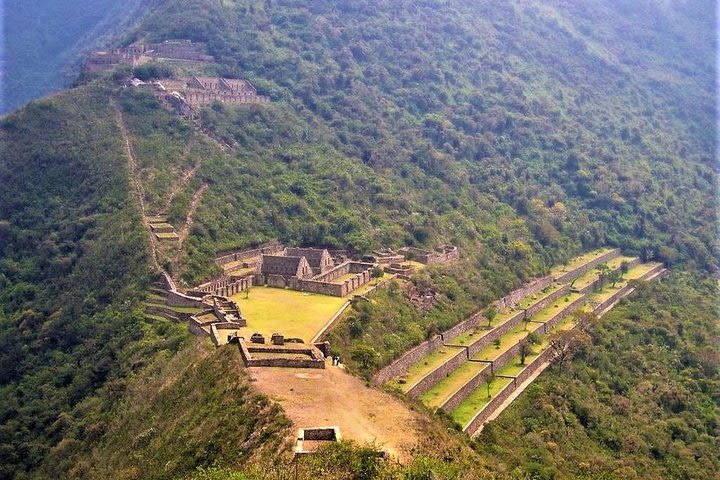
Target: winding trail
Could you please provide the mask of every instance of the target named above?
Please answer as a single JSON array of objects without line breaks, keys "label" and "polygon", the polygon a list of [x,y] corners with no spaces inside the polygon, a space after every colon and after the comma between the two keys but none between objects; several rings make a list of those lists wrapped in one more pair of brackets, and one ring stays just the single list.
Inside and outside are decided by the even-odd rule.
[{"label": "winding trail", "polygon": [[202,198],[203,194],[208,187],[208,184],[203,184],[194,194],[190,205],[187,214],[185,223],[183,227],[178,234],[179,237],[178,256],[181,249],[185,239],[189,233],[192,227],[193,223],[193,216]]},{"label": "winding trail", "polygon": [[[173,200],[194,176],[201,165],[201,161],[199,158],[196,163],[189,169],[183,172],[182,176],[180,178],[172,187],[168,193],[161,209],[157,214],[158,216],[167,215]],[[190,138],[183,151],[183,157],[188,157],[197,143],[197,133],[192,133]]]},{"label": "winding trail", "polygon": [[151,246],[151,258],[154,268],[164,276],[173,290],[175,286],[172,278],[161,266],[158,260],[157,245],[153,234],[150,228],[150,223],[146,214],[143,188],[139,178],[138,168],[138,164],[134,154],[128,130],[123,118],[122,111],[114,100],[109,101],[114,111],[115,120],[124,142],[126,155],[128,160],[130,178],[134,188],[138,205],[142,218],[143,223],[148,233]]}]

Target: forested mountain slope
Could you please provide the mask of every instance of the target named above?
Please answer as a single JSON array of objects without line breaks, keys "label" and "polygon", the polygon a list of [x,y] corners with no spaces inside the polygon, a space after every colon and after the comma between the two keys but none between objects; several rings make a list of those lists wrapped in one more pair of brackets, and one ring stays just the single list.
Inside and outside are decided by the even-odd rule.
[{"label": "forested mountain slope", "polygon": [[[421,210],[394,202],[382,207],[405,215],[418,214],[409,222],[425,241],[446,235],[440,221],[444,212],[458,209],[457,192],[478,192],[514,206],[526,220],[540,244],[533,247],[549,261],[568,255],[563,249],[616,243],[638,252],[648,247],[670,263],[691,258],[703,268],[714,268],[718,254],[711,224],[715,216],[713,151],[715,139],[714,124],[712,35],[714,26],[708,1],[674,8],[651,2],[432,2],[235,2],[214,7],[197,2],[167,3],[138,30],[137,37],[161,38],[187,36],[207,42],[226,72],[249,78],[285,108],[298,113],[306,122],[292,122],[299,134],[283,138],[260,137],[240,127],[248,122],[245,112],[209,114],[203,125],[245,150],[273,145],[272,156],[322,143],[417,192],[433,187]],[[267,131],[278,131],[273,122],[256,117]],[[353,225],[350,233],[363,235],[363,225]],[[230,235],[219,229],[218,241]],[[461,236],[486,235],[476,230]]]},{"label": "forested mountain slope", "polygon": [[77,76],[82,59],[80,55],[109,41],[140,14],[143,8],[141,0],[131,0],[120,2],[109,0],[40,0],[29,2],[21,0],[7,0],[3,5],[4,67],[0,97],[0,114],[12,110],[31,100],[69,86]]},{"label": "forested mountain slope", "polygon": [[[126,34],[127,41],[184,38],[205,42],[218,62],[209,68],[220,74],[249,79],[273,101],[269,106],[233,108],[216,105],[201,111],[199,127],[167,111],[153,95],[121,88],[122,75],[102,75],[75,89],[25,107],[0,122],[0,389],[0,478],[101,478],[110,464],[125,468],[129,458],[91,448],[116,443],[118,451],[151,456],[152,479],[188,474],[197,466],[232,465],[273,449],[286,421],[259,396],[250,393],[234,405],[248,421],[267,425],[266,443],[250,437],[241,456],[201,420],[195,425],[197,456],[172,457],[177,445],[147,433],[141,417],[159,413],[195,381],[204,404],[186,406],[193,421],[217,412],[218,390],[199,381],[203,371],[189,359],[196,348],[184,327],[143,317],[140,304],[151,277],[146,236],[131,192],[127,160],[113,105],[121,112],[137,157],[148,206],[160,205],[174,179],[187,167],[198,165],[197,174],[171,202],[169,218],[177,228],[184,222],[193,191],[208,184],[178,263],[165,265],[182,281],[192,285],[214,272],[213,253],[276,237],[287,242],[364,250],[381,245],[456,243],[465,257],[457,268],[433,271],[418,281],[441,293],[438,305],[428,315],[417,312],[400,296],[377,315],[363,316],[361,334],[348,342],[364,342],[366,331],[384,331],[395,354],[581,250],[603,245],[622,246],[628,254],[653,256],[700,279],[717,268],[717,171],[714,164],[715,120],[711,2],[561,1],[273,1],[154,0],[142,20]],[[702,443],[716,438],[717,366],[702,355],[717,342],[717,314],[701,300],[717,293],[709,285],[676,280],[672,291],[647,289],[649,308],[639,303],[636,321],[646,326],[657,313],[667,324],[647,339],[649,356],[681,344],[689,353],[680,359],[698,382],[675,388],[684,399],[696,390],[703,404],[662,405],[662,449],[654,451],[644,433],[630,446],[612,427],[593,434],[596,425],[615,415],[592,403],[571,409],[582,425],[570,424],[583,446],[598,451],[601,466],[629,479],[609,458],[620,455],[644,479],[656,473],[679,479]],[[545,445],[503,443],[471,453],[465,440],[447,431],[447,449],[417,463],[417,475],[432,469],[453,479],[447,458],[462,466],[503,464],[499,477],[518,467],[517,479],[534,469],[542,479],[597,474],[572,462],[551,459],[564,427],[527,404],[520,403],[507,418],[531,418],[551,431]],[[619,346],[595,338],[599,351],[586,353],[572,369],[553,374],[530,395],[606,395],[603,359]],[[145,378],[159,384],[172,378],[172,389],[142,402]],[[695,328],[677,304],[693,301],[706,311]],[[235,359],[203,352],[216,368],[232,370]],[[253,391],[241,378],[221,385],[229,391]],[[170,356],[183,374],[172,375],[161,367]],[[629,400],[631,409],[651,397],[652,388]],[[541,466],[526,465],[518,455],[524,448]],[[149,432],[188,433],[165,423]],[[510,421],[497,427],[519,435],[521,425]],[[652,465],[639,468],[646,451],[658,456]],[[575,375],[570,392],[560,391],[570,374]],[[634,382],[612,387],[621,395]],[[622,338],[615,325],[604,336]],[[128,418],[126,435],[116,418]],[[619,370],[622,379],[629,370],[630,359]],[[687,337],[685,327],[701,333]],[[141,474],[129,468],[127,479]]]}]

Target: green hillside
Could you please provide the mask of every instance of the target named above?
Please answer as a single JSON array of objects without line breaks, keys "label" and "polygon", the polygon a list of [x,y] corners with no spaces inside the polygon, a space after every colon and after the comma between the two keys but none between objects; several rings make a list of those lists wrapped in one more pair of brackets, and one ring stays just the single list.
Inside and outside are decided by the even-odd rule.
[{"label": "green hillside", "polygon": [[[634,478],[699,478],[720,468],[711,447],[718,439],[717,313],[712,304],[718,289],[706,279],[718,266],[715,130],[713,25],[711,1],[672,5],[659,1],[424,1],[155,0],[138,23],[122,35],[127,41],[187,38],[206,43],[218,62],[208,68],[220,74],[250,79],[272,102],[266,106],[229,107],[217,104],[203,110],[196,125],[166,110],[153,95],[120,86],[127,72],[89,77],[77,88],[28,105],[0,120],[0,441],[0,478],[224,478],[241,469],[253,478],[286,478],[293,466],[280,439],[288,422],[238,371],[238,358],[226,350],[212,351],[177,324],[142,314],[142,301],[153,278],[148,241],[134,197],[120,119],[137,158],[146,209],[159,211],[185,170],[196,167],[196,173],[169,201],[168,222],[181,229],[197,189],[206,185],[181,253],[162,253],[160,261],[183,284],[194,285],[218,271],[211,259],[216,252],[277,238],[284,242],[366,251],[378,246],[457,244],[464,258],[455,267],[430,269],[412,280],[414,290],[438,292],[438,303],[426,313],[415,308],[398,288],[382,292],[372,304],[358,304],[333,334],[333,342],[347,360],[358,345],[383,344],[375,365],[354,369],[366,375],[433,332],[444,329],[518,285],[581,252],[602,246],[623,246],[624,254],[659,259],[680,272],[664,285],[645,288],[611,316],[573,363],[548,374],[474,443],[453,431],[450,422],[427,415],[427,428],[444,446],[423,445],[411,466],[379,464],[372,452],[344,445],[326,453],[332,478]],[[262,425],[260,438],[248,434],[248,425]]]}]

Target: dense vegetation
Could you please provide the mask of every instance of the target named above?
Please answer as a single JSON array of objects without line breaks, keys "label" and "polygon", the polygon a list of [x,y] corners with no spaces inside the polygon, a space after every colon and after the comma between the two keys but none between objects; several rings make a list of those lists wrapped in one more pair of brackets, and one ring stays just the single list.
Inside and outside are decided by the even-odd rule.
[{"label": "dense vegetation", "polygon": [[554,367],[535,382],[524,395],[482,433],[478,440],[479,452],[503,459],[509,470],[518,467],[540,479],[581,477],[631,479],[711,479],[720,476],[720,360],[720,325],[718,321],[717,302],[720,292],[715,281],[701,281],[687,274],[675,274],[666,281],[641,286],[633,297],[609,313],[592,332],[592,341],[576,355],[575,361]]},{"label": "dense vegetation", "polygon": [[[550,264],[568,256],[570,251],[612,243],[639,254],[646,249],[668,263],[690,263],[713,269],[719,254],[712,226],[715,215],[713,64],[711,2],[698,2],[684,7],[618,0],[597,4],[554,2],[391,2],[235,2],[221,6],[197,0],[190,2],[165,2],[129,39],[187,37],[206,42],[225,73],[250,78],[292,118],[292,129],[263,114],[232,109],[208,114],[204,127],[242,150],[265,146],[267,155],[289,162],[317,144],[333,148],[322,157],[339,154],[369,166],[393,185],[404,186],[402,199],[389,189],[379,189],[373,202],[380,211],[398,211],[397,222],[424,244],[452,235],[500,250],[500,230],[479,219],[466,228],[449,225],[442,220],[456,210],[466,220],[477,200],[510,204],[523,217],[539,243],[530,246]],[[329,237],[342,245],[363,232],[364,224],[349,224],[344,235]],[[418,205],[403,199],[418,195]]]},{"label": "dense vegetation", "polygon": [[4,1],[3,30],[3,78],[0,96],[0,114],[14,109],[29,101],[70,85],[77,75],[81,60],[80,55],[111,40],[112,36],[128,26],[143,10],[141,1],[133,0],[118,2],[111,0],[38,0],[31,2],[19,0]]},{"label": "dense vegetation", "polygon": [[132,369],[141,369],[157,350],[175,351],[188,335],[183,329],[168,323],[145,323],[139,302],[147,285],[149,273],[145,243],[147,237],[134,204],[128,201],[129,181],[121,145],[108,106],[106,89],[82,89],[48,101],[35,103],[2,121],[0,133],[0,150],[4,152],[0,166],[0,177],[5,188],[0,189],[0,360],[3,366],[0,378],[0,478],[23,478],[45,461],[64,463],[92,423],[106,421],[102,416],[122,393],[123,378]]},{"label": "dense vegetation", "polygon": [[[260,397],[250,393],[229,403],[242,417],[220,407],[223,392],[252,392],[245,378],[223,378],[238,362],[225,352],[212,354],[190,343],[184,327],[142,316],[140,302],[150,281],[146,237],[131,193],[126,161],[110,98],[120,107],[138,160],[148,209],[158,211],[185,170],[200,166],[170,204],[169,220],[182,227],[194,191],[208,184],[183,252],[163,262],[181,280],[191,284],[215,272],[212,254],[275,237],[287,242],[366,250],[378,245],[458,243],[465,258],[457,267],[435,269],[414,279],[414,288],[440,292],[436,307],[420,312],[397,289],[381,293],[374,304],[360,304],[333,335],[346,354],[369,343],[383,346],[377,365],[504,292],[582,250],[602,245],[623,246],[629,254],[653,256],[700,277],[717,268],[717,173],[713,165],[714,131],[712,18],[709,0],[679,6],[649,1],[612,0],[606,2],[516,1],[268,1],[155,0],[147,14],[125,40],[185,38],[206,42],[219,62],[208,69],[250,79],[274,101],[267,107],[228,108],[216,104],[200,113],[201,130],[165,110],[152,95],[118,88],[119,75],[99,76],[76,90],[28,106],[0,122],[0,466],[0,478],[107,478],[112,468],[129,478],[180,478],[203,466],[196,478],[220,478],[260,451],[272,460],[285,420]],[[480,439],[477,456],[443,421],[427,423],[443,449],[425,448],[411,467],[381,466],[367,451],[342,446],[328,454],[338,468],[327,475],[370,479],[359,472],[379,464],[376,477],[454,478],[474,465],[498,465],[516,478],[564,478],[578,476],[691,478],[718,471],[717,445],[717,314],[710,302],[718,294],[716,286],[679,275],[667,286],[645,288],[597,330],[593,344],[577,361],[549,374]],[[218,419],[228,419],[238,432],[255,422],[266,426],[267,437],[230,439],[231,432],[216,428]],[[183,425],[162,421],[162,412],[186,420]],[[207,354],[211,372],[191,360]],[[191,427],[198,437],[183,443]],[[598,463],[582,464],[588,454]]]}]

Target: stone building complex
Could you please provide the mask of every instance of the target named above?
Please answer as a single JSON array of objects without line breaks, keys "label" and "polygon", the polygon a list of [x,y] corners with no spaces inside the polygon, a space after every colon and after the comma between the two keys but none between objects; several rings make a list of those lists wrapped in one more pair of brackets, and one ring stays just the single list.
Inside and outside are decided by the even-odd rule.
[{"label": "stone building complex", "polygon": [[204,45],[186,40],[168,40],[162,43],[152,44],[134,44],[127,47],[116,48],[104,51],[94,51],[86,61],[85,70],[89,72],[108,70],[120,65],[127,65],[134,67],[154,59],[185,60],[203,62],[210,62],[214,60],[213,56],[207,54]]},{"label": "stone building complex", "polygon": [[210,294],[228,296],[244,291],[254,285],[265,285],[341,297],[348,295],[371,280],[372,272],[375,267],[384,266],[388,273],[401,273],[409,276],[414,269],[402,263],[406,258],[429,265],[449,263],[457,260],[459,256],[457,247],[450,245],[443,245],[431,251],[408,247],[395,251],[388,249],[377,250],[370,256],[363,257],[363,261],[348,259],[347,252],[331,252],[326,249],[286,247],[277,242],[270,242],[251,249],[228,253],[216,258],[216,262],[223,268],[224,272],[221,276],[190,291],[189,294],[198,296]]}]

